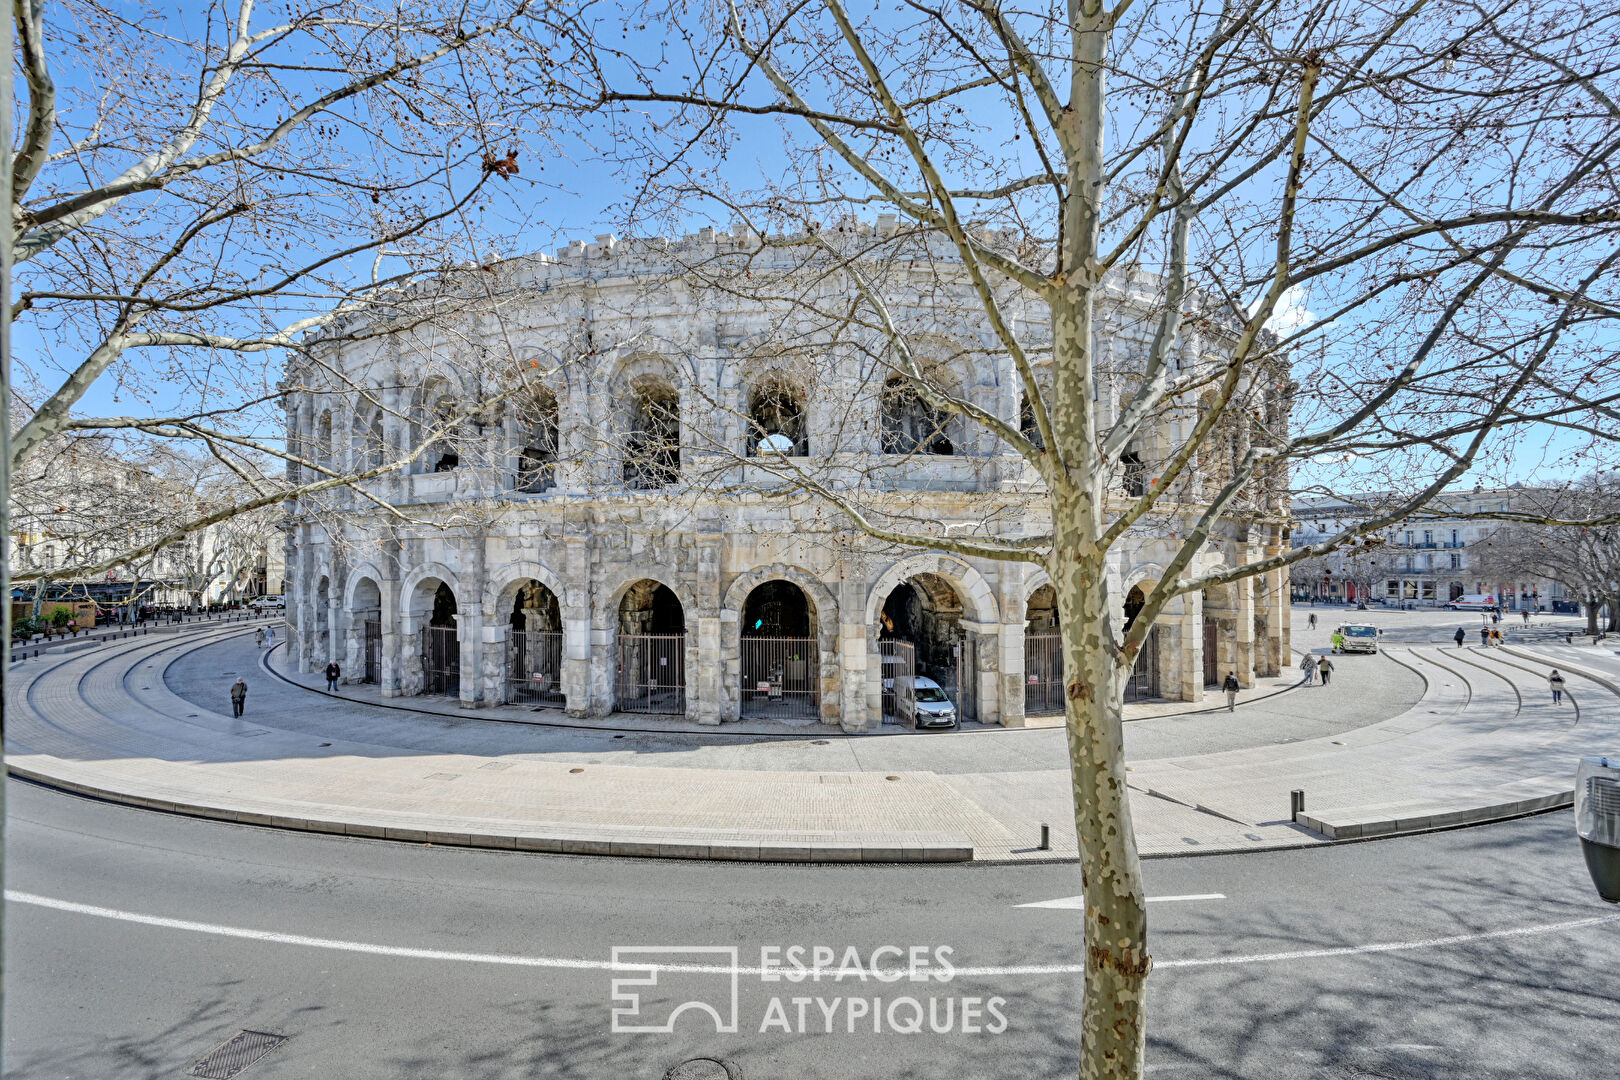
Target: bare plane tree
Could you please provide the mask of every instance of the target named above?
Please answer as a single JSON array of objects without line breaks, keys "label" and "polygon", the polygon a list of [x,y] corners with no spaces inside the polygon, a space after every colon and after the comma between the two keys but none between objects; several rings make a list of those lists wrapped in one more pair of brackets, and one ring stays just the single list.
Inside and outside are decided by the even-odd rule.
[{"label": "bare plane tree", "polygon": [[[546,31],[546,6],[527,0],[491,0],[458,6],[347,0],[313,6],[230,0],[176,11],[149,4],[25,0],[15,6],[18,120],[10,186],[10,241],[16,264],[9,313],[23,351],[11,384],[10,464],[17,470],[52,439],[105,432],[185,445],[214,457],[239,480],[187,519],[172,519],[162,544],[300,493],[284,474],[288,464],[311,494],[355,478],[321,467],[282,442],[283,360],[358,313],[387,318],[421,277],[482,261],[502,246],[490,203],[523,185],[519,154],[546,137],[547,110],[509,70]],[[407,465],[420,447],[395,446],[377,468]],[[112,554],[79,571],[94,573],[118,562]],[[436,310],[416,302],[412,319],[432,320]],[[126,561],[148,556],[146,545],[120,553]]]},{"label": "bare plane tree", "polygon": [[[1022,460],[1045,511],[1038,525],[1004,529],[987,497],[983,526],[970,536],[892,512],[875,495],[886,481],[790,452],[798,437],[776,409],[747,410],[752,452],[683,424],[708,465],[682,471],[697,481],[819,501],[880,542],[1044,567],[1060,604],[1068,739],[1086,911],[1082,1078],[1141,1075],[1150,951],[1121,738],[1122,688],[1157,618],[1180,597],[1270,573],[1388,529],[1539,423],[1566,426],[1612,446],[1619,381],[1612,351],[1620,204],[1610,178],[1620,138],[1620,16],[1584,6],[1412,2],[1378,9],[1345,0],[1239,0],[1209,7],[1151,0],[1011,6],[988,0],[859,7],[823,0],[809,4],[758,3],[702,13],[674,4],[656,24],[658,61],[637,62],[637,27],[602,26],[576,50],[581,110],[604,112],[602,152],[639,181],[623,208],[628,228],[652,231],[708,213],[735,222],[730,242],[680,268],[712,289],[793,300],[803,314],[777,344],[859,349],[898,419],[881,434],[890,459],[991,443]],[[930,298],[974,305],[989,347],[1013,358],[1022,403],[1017,413],[987,409],[945,372],[917,316]],[[1287,548],[1287,487],[1300,473],[1399,491],[1387,507],[1305,548]],[[1109,554],[1137,529],[1176,537],[1173,556],[1132,621],[1122,621],[1108,585]],[[1103,324],[1126,307],[1146,322],[1137,354],[1105,351]],[[1217,567],[1204,556],[1217,540],[1261,536],[1260,557]]]}]

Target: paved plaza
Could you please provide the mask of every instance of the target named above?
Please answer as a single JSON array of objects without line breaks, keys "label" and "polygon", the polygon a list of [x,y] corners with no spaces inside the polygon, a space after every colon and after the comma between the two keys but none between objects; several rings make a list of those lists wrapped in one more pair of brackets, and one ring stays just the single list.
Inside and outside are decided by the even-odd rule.
[{"label": "paved plaza", "polygon": [[[383,705],[357,685],[330,696],[283,670],[278,652],[256,649],[249,628],[203,624],[171,634],[111,642],[15,665],[7,684],[8,762],[14,773],[111,799],[225,819],[355,835],[530,850],[801,861],[1010,861],[1071,857],[1076,853],[1063,732],[1057,728],[845,736],[832,729],[650,729],[646,717],[615,718],[602,725],[552,725],[532,710],[461,712],[419,698]],[[1126,731],[1133,813],[1140,847],[1148,856],[1283,847],[1486,821],[1567,804],[1576,755],[1620,745],[1620,658],[1604,646],[1560,644],[1573,619],[1515,629],[1508,649],[1456,648],[1449,637],[1457,625],[1478,626],[1478,615],[1392,611],[1347,614],[1386,627],[1384,654],[1339,657],[1332,685],[1301,686],[1295,677],[1256,687],[1235,712],[1133,706]],[[1344,610],[1322,609],[1316,631],[1305,629],[1310,608],[1295,608],[1296,646],[1321,651]],[[239,674],[251,686],[244,719],[230,718],[226,688]],[[1569,677],[1568,702],[1554,707],[1544,681],[1551,662]],[[1306,813],[1290,820],[1290,791],[1304,789]],[[1042,824],[1051,825],[1051,849],[1037,846]]]}]

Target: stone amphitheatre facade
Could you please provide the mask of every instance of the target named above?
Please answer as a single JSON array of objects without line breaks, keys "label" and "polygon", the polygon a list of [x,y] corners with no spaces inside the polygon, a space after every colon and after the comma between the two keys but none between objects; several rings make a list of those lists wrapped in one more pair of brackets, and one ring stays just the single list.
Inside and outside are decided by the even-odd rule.
[{"label": "stone amphitheatre facade", "polygon": [[[881,342],[849,318],[848,278],[812,274],[790,246],[782,254],[749,236],[706,230],[677,242],[611,239],[466,272],[468,300],[447,318],[396,323],[312,346],[288,366],[288,437],[305,459],[334,470],[375,468],[426,444],[409,466],[289,505],[289,653],[305,672],[337,659],[347,682],[377,682],[384,697],[437,694],[473,708],[512,703],[589,718],[620,711],[674,714],[712,725],[742,718],[863,730],[915,718],[914,679],[933,678],[968,720],[1012,726],[1062,709],[1053,605],[1043,573],[1031,565],[888,547],[865,538],[835,507],[792,490],[791,474],[802,469],[878,513],[950,532],[1015,534],[1042,530],[1045,503],[1028,465],[983,430],[929,408],[896,377]],[[1197,701],[1216,677],[1275,674],[1289,653],[1286,585],[1276,573],[1173,601],[1132,679],[1130,696]],[[916,251],[881,267],[893,314],[933,381],[1010,421],[1022,418],[1021,383],[947,259]],[[1109,584],[1118,619],[1129,619],[1230,460],[1205,455],[1156,515],[1118,547]],[[1131,361],[1147,350],[1154,281],[1136,277],[1113,287],[1103,311],[1098,353],[1115,371],[1097,395],[1105,418],[1130,389]],[[1198,570],[1257,558],[1284,543],[1277,493],[1260,489],[1223,521]],[[1192,421],[1191,410],[1168,412],[1134,444],[1117,483],[1122,506]],[[1207,331],[1184,335],[1179,362],[1185,371],[1220,362],[1221,339]],[[1030,341],[1048,339],[1044,311],[1009,294],[1008,311]],[[851,226],[850,240],[882,239],[882,226]],[[1230,456],[1244,451],[1237,431],[1216,443]]]}]

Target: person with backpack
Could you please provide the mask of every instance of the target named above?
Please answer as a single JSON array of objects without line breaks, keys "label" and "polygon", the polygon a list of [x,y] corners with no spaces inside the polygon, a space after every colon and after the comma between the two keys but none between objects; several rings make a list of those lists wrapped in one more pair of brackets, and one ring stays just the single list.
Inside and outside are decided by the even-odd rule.
[{"label": "person with backpack", "polygon": [[1563,694],[1565,686],[1565,678],[1555,669],[1547,676],[1554,703],[1561,704]]},{"label": "person with backpack", "polygon": [[1308,614],[1308,628],[1314,630],[1317,625],[1317,614],[1313,611]]},{"label": "person with backpack", "polygon": [[336,692],[338,688],[338,681],[341,676],[341,668],[335,660],[330,662],[325,669],[325,675],[327,682],[327,688],[329,692]]},{"label": "person with backpack", "polygon": [[1240,687],[1234,672],[1229,672],[1222,684],[1226,695],[1229,712],[1235,710],[1235,700]]}]

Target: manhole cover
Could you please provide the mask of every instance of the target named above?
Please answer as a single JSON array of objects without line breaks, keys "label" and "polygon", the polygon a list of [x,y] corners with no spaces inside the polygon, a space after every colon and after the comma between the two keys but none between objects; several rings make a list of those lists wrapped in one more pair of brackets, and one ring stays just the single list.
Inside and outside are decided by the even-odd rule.
[{"label": "manhole cover", "polygon": [[194,1064],[188,1075],[216,1080],[230,1080],[261,1059],[286,1040],[287,1036],[247,1030],[243,1030]]},{"label": "manhole cover", "polygon": [[665,1073],[663,1080],[741,1080],[741,1072],[733,1063],[706,1057],[693,1059],[677,1064]]},{"label": "manhole cover", "polygon": [[819,746],[830,745],[830,740],[813,740],[811,745],[817,745]]}]

